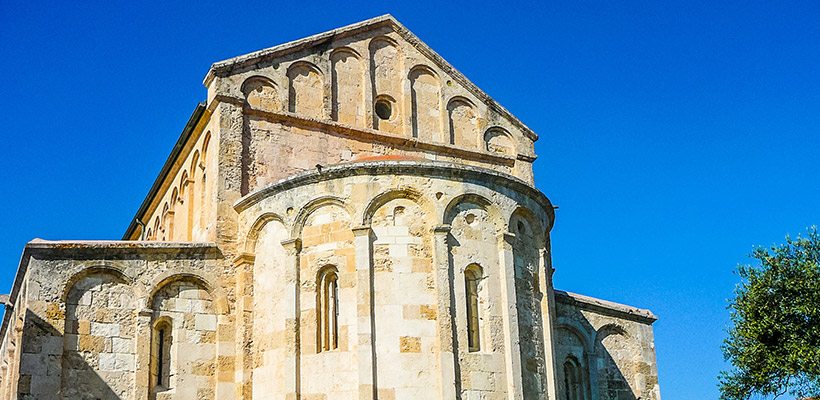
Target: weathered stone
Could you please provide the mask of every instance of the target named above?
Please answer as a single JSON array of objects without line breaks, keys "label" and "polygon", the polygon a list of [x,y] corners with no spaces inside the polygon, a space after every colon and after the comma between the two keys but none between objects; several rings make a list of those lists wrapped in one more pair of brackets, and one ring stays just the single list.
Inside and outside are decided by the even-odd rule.
[{"label": "weathered stone", "polygon": [[581,398],[659,398],[652,328],[655,317],[647,311],[553,290],[549,238],[555,215],[551,202],[533,186],[534,133],[388,15],[354,25],[214,64],[206,76],[207,102],[197,108],[122,242],[50,242],[38,240],[27,243],[0,334],[0,355],[9,367],[0,371],[0,399],[269,399],[564,399],[568,382],[582,389]]}]

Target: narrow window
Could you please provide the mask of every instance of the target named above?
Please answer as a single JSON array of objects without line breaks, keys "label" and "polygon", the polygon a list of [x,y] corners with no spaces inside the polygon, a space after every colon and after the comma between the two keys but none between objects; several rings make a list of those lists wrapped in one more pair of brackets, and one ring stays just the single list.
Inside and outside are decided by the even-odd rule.
[{"label": "narrow window", "polygon": [[151,352],[151,382],[153,386],[154,392],[164,391],[170,389],[171,361],[171,347],[172,343],[171,324],[166,320],[162,320],[155,325],[153,333]]},{"label": "narrow window", "polygon": [[336,267],[324,267],[320,272],[317,287],[318,291],[317,296],[317,309],[318,319],[317,323],[318,333],[317,337],[318,341],[317,352],[337,349],[339,342],[338,338],[339,334],[338,320],[339,312],[338,277]]},{"label": "narrow window", "polygon": [[469,265],[465,271],[467,321],[468,337],[468,351],[473,352],[480,351],[479,306],[479,285],[482,275],[480,267],[476,265]]},{"label": "narrow window", "polygon": [[158,331],[158,343],[159,347],[157,364],[159,373],[157,373],[157,379],[156,386],[163,386],[163,374],[160,372],[162,371],[166,361],[164,356],[164,352],[162,350],[163,345],[165,341],[165,329],[161,327]]},{"label": "narrow window", "polygon": [[564,364],[565,397],[566,400],[583,400],[583,388],[580,368],[574,358],[570,356]]}]

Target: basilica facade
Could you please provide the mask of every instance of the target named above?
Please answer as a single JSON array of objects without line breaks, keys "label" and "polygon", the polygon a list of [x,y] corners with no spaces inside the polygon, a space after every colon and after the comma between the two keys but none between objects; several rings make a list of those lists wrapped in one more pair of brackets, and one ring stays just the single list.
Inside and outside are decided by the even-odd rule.
[{"label": "basilica facade", "polygon": [[539,137],[389,15],[212,64],[204,80],[208,98],[196,108],[122,241],[33,241],[27,244],[8,299],[0,333],[0,399],[245,399],[488,399],[617,400],[660,399],[652,327],[656,317],[648,311],[554,289],[549,235],[556,215],[549,199],[533,185],[534,143]]}]

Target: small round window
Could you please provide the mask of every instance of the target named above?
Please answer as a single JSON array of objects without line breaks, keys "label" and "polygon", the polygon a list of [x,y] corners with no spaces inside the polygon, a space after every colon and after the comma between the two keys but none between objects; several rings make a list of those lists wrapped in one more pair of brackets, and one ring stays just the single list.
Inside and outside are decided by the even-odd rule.
[{"label": "small round window", "polygon": [[383,120],[387,120],[391,118],[392,114],[392,107],[391,103],[387,100],[383,99],[378,99],[375,104],[375,112],[378,117]]}]

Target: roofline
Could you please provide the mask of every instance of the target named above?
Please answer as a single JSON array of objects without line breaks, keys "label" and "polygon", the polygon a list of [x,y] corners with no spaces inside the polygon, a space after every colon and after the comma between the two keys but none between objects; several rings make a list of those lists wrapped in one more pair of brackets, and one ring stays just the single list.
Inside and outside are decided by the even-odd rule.
[{"label": "roofline", "polygon": [[553,205],[545,194],[533,186],[515,176],[488,168],[441,161],[423,160],[372,160],[370,161],[354,161],[326,166],[319,170],[308,170],[288,177],[258,189],[245,195],[234,203],[234,208],[237,212],[241,213],[266,198],[293,188],[325,181],[363,175],[410,175],[441,178],[448,178],[457,177],[467,181],[473,181],[488,185],[498,186],[515,191],[527,196],[542,207],[547,215],[546,228],[549,232],[554,225],[555,213]]},{"label": "roofline", "polygon": [[128,228],[123,236],[123,240],[129,239],[136,230],[138,225],[135,221],[143,219],[153,199],[158,194],[159,190],[173,166],[195,129],[205,112],[206,108],[205,103],[200,102],[196,107],[186,124],[164,165],[134,217],[129,224]]},{"label": "roofline", "polygon": [[377,17],[282,44],[217,62],[212,64],[202,82],[207,88],[216,76],[227,76],[233,69],[249,66],[265,60],[312,47],[322,42],[327,42],[337,38],[349,36],[374,27],[385,26],[390,28],[401,36],[417,49],[422,54],[430,58],[443,71],[448,74],[479,99],[487,104],[489,108],[509,119],[511,123],[521,130],[533,142],[538,140],[538,135],[505,108],[479,88],[419,38],[404,26],[390,14],[385,14]]},{"label": "roofline", "polygon": [[567,304],[579,306],[581,308],[599,312],[614,313],[623,318],[645,323],[652,325],[658,318],[649,310],[634,307],[578,294],[555,289],[554,291],[556,300]]},{"label": "roofline", "polygon": [[162,257],[179,256],[180,252],[187,254],[200,254],[209,257],[221,257],[221,251],[215,243],[209,242],[171,242],[149,241],[50,241],[39,239],[34,239],[25,245],[10,293],[5,295],[4,310],[0,332],[0,342],[6,335],[15,305],[18,299],[23,281],[28,271],[29,263],[32,257],[44,255],[50,252],[62,252],[68,259],[72,258],[72,253],[83,253],[92,252],[98,257],[103,251],[107,255],[114,254],[128,254],[149,248],[152,255],[158,255]]}]

